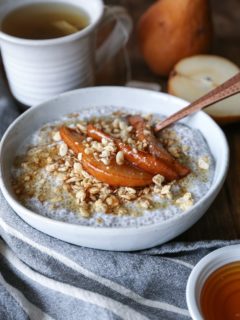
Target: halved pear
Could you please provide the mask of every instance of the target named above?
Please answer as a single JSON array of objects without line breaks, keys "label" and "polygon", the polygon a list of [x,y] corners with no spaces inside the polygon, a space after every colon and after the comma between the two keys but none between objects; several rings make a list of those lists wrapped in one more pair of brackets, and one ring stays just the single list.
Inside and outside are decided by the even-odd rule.
[{"label": "halved pear", "polygon": [[[169,78],[168,85],[168,92],[173,95],[180,97],[190,102],[191,102],[202,96],[235,75],[239,70],[238,66],[223,57],[212,55],[196,55],[182,60],[176,64]],[[238,94],[225,100],[217,103],[208,108],[204,110],[220,123],[228,123],[240,120],[240,94]]]}]

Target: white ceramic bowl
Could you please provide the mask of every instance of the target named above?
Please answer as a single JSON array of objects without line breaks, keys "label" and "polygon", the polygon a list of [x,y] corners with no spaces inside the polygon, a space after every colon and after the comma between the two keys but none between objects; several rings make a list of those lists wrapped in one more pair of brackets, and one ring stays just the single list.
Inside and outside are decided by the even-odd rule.
[{"label": "white ceramic bowl", "polygon": [[228,146],[224,134],[217,124],[205,113],[199,112],[183,121],[194,128],[199,129],[205,138],[216,161],[216,166],[214,178],[211,188],[190,210],[182,215],[176,216],[166,221],[141,227],[115,228],[92,227],[77,225],[56,221],[42,216],[27,209],[18,202],[12,190],[10,171],[16,150],[23,140],[46,123],[55,120],[68,113],[81,112],[81,108],[111,105],[136,109],[147,113],[151,112],[169,115],[187,105],[185,101],[166,94],[144,90],[120,87],[94,87],[68,92],[29,110],[21,116],[9,127],[2,140],[0,148],[0,186],[5,197],[9,204],[20,217],[33,227],[56,238],[78,245],[100,249],[123,251],[130,251],[148,248],[161,244],[179,235],[190,227],[204,214],[215,198],[223,184],[228,166]]},{"label": "white ceramic bowl", "polygon": [[227,246],[216,250],[209,254],[199,261],[192,271],[189,277],[187,285],[186,294],[187,303],[190,314],[193,320],[204,320],[201,313],[200,302],[200,297],[201,291],[205,282],[210,275],[216,270],[221,267],[229,263],[234,262],[240,260],[240,245],[233,245],[231,246]]}]

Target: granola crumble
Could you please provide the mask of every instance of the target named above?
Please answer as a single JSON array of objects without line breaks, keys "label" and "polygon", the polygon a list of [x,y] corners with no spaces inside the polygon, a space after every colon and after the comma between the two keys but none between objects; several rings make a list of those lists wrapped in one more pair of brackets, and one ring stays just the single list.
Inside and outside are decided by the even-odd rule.
[{"label": "granola crumble", "polygon": [[[92,154],[96,160],[108,165],[113,158],[120,167],[125,161],[123,152],[118,150],[117,146],[113,142],[103,138],[100,143],[86,136],[87,121],[74,116],[66,121],[46,126],[41,129],[39,135],[39,143],[35,145],[30,145],[24,154],[16,157],[13,185],[16,194],[22,203],[27,204],[29,199],[35,199],[41,203],[48,205],[48,209],[55,210],[64,208],[86,219],[91,218],[94,213],[101,212],[108,215],[119,216],[130,216],[137,217],[142,215],[145,211],[173,205],[185,211],[195,203],[195,196],[185,186],[192,178],[186,177],[185,181],[166,183],[164,177],[157,173],[152,179],[152,184],[148,186],[135,188],[125,187],[112,187],[105,183],[99,181],[84,170],[82,164],[82,153],[74,154],[62,140],[59,130],[62,123],[74,129],[85,136],[83,142],[86,154]],[[132,127],[125,121],[125,115],[120,112],[116,112],[108,117],[94,117],[90,119],[94,126],[132,146],[134,152],[146,150],[148,146],[147,141],[137,141]],[[165,129],[159,139],[164,146],[173,156],[183,163],[187,163],[191,160],[188,154],[190,146],[185,143],[181,143],[177,133],[172,129]],[[204,157],[196,160],[196,168],[207,170],[210,165]],[[145,134],[149,133],[152,114],[144,117],[149,121]],[[97,217],[98,223],[102,225],[104,217]]]}]

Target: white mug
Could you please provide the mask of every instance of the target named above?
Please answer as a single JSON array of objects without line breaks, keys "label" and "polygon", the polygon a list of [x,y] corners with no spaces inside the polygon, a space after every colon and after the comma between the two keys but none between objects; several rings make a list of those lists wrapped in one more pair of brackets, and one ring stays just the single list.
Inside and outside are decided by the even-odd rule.
[{"label": "white mug", "polygon": [[[24,39],[12,36],[5,33],[0,30],[0,43],[2,58],[10,88],[13,95],[20,103],[29,106],[34,106],[59,94],[72,89],[94,85],[96,71],[107,61],[116,54],[118,50],[126,44],[132,29],[132,20],[122,7],[105,7],[102,0],[48,0],[48,3],[67,3],[78,6],[86,12],[90,18],[90,22],[88,26],[80,31],[64,37],[44,40],[34,40]],[[112,19],[116,21],[114,29],[102,45],[96,50],[96,34],[99,27],[104,23],[109,23]],[[6,15],[13,10],[21,6],[34,3],[34,0],[19,0],[17,1],[6,1],[0,8],[0,25]]]}]

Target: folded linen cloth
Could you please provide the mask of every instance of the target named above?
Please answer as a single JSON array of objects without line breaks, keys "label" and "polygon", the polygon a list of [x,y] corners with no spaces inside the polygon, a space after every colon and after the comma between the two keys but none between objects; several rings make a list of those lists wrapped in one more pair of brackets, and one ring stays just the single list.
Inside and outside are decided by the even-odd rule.
[{"label": "folded linen cloth", "polygon": [[[38,320],[45,319],[71,320],[126,319],[140,320],[151,319],[190,319],[185,300],[185,290],[188,277],[194,265],[205,255],[214,249],[237,242],[225,242],[221,241],[186,243],[169,243],[152,249],[139,252],[129,253],[100,251],[68,244],[39,232],[25,223],[8,205],[0,192],[0,254],[0,319],[6,320],[11,319],[17,320],[30,319]],[[1,135],[18,114],[16,106],[0,78],[0,131]]]}]

